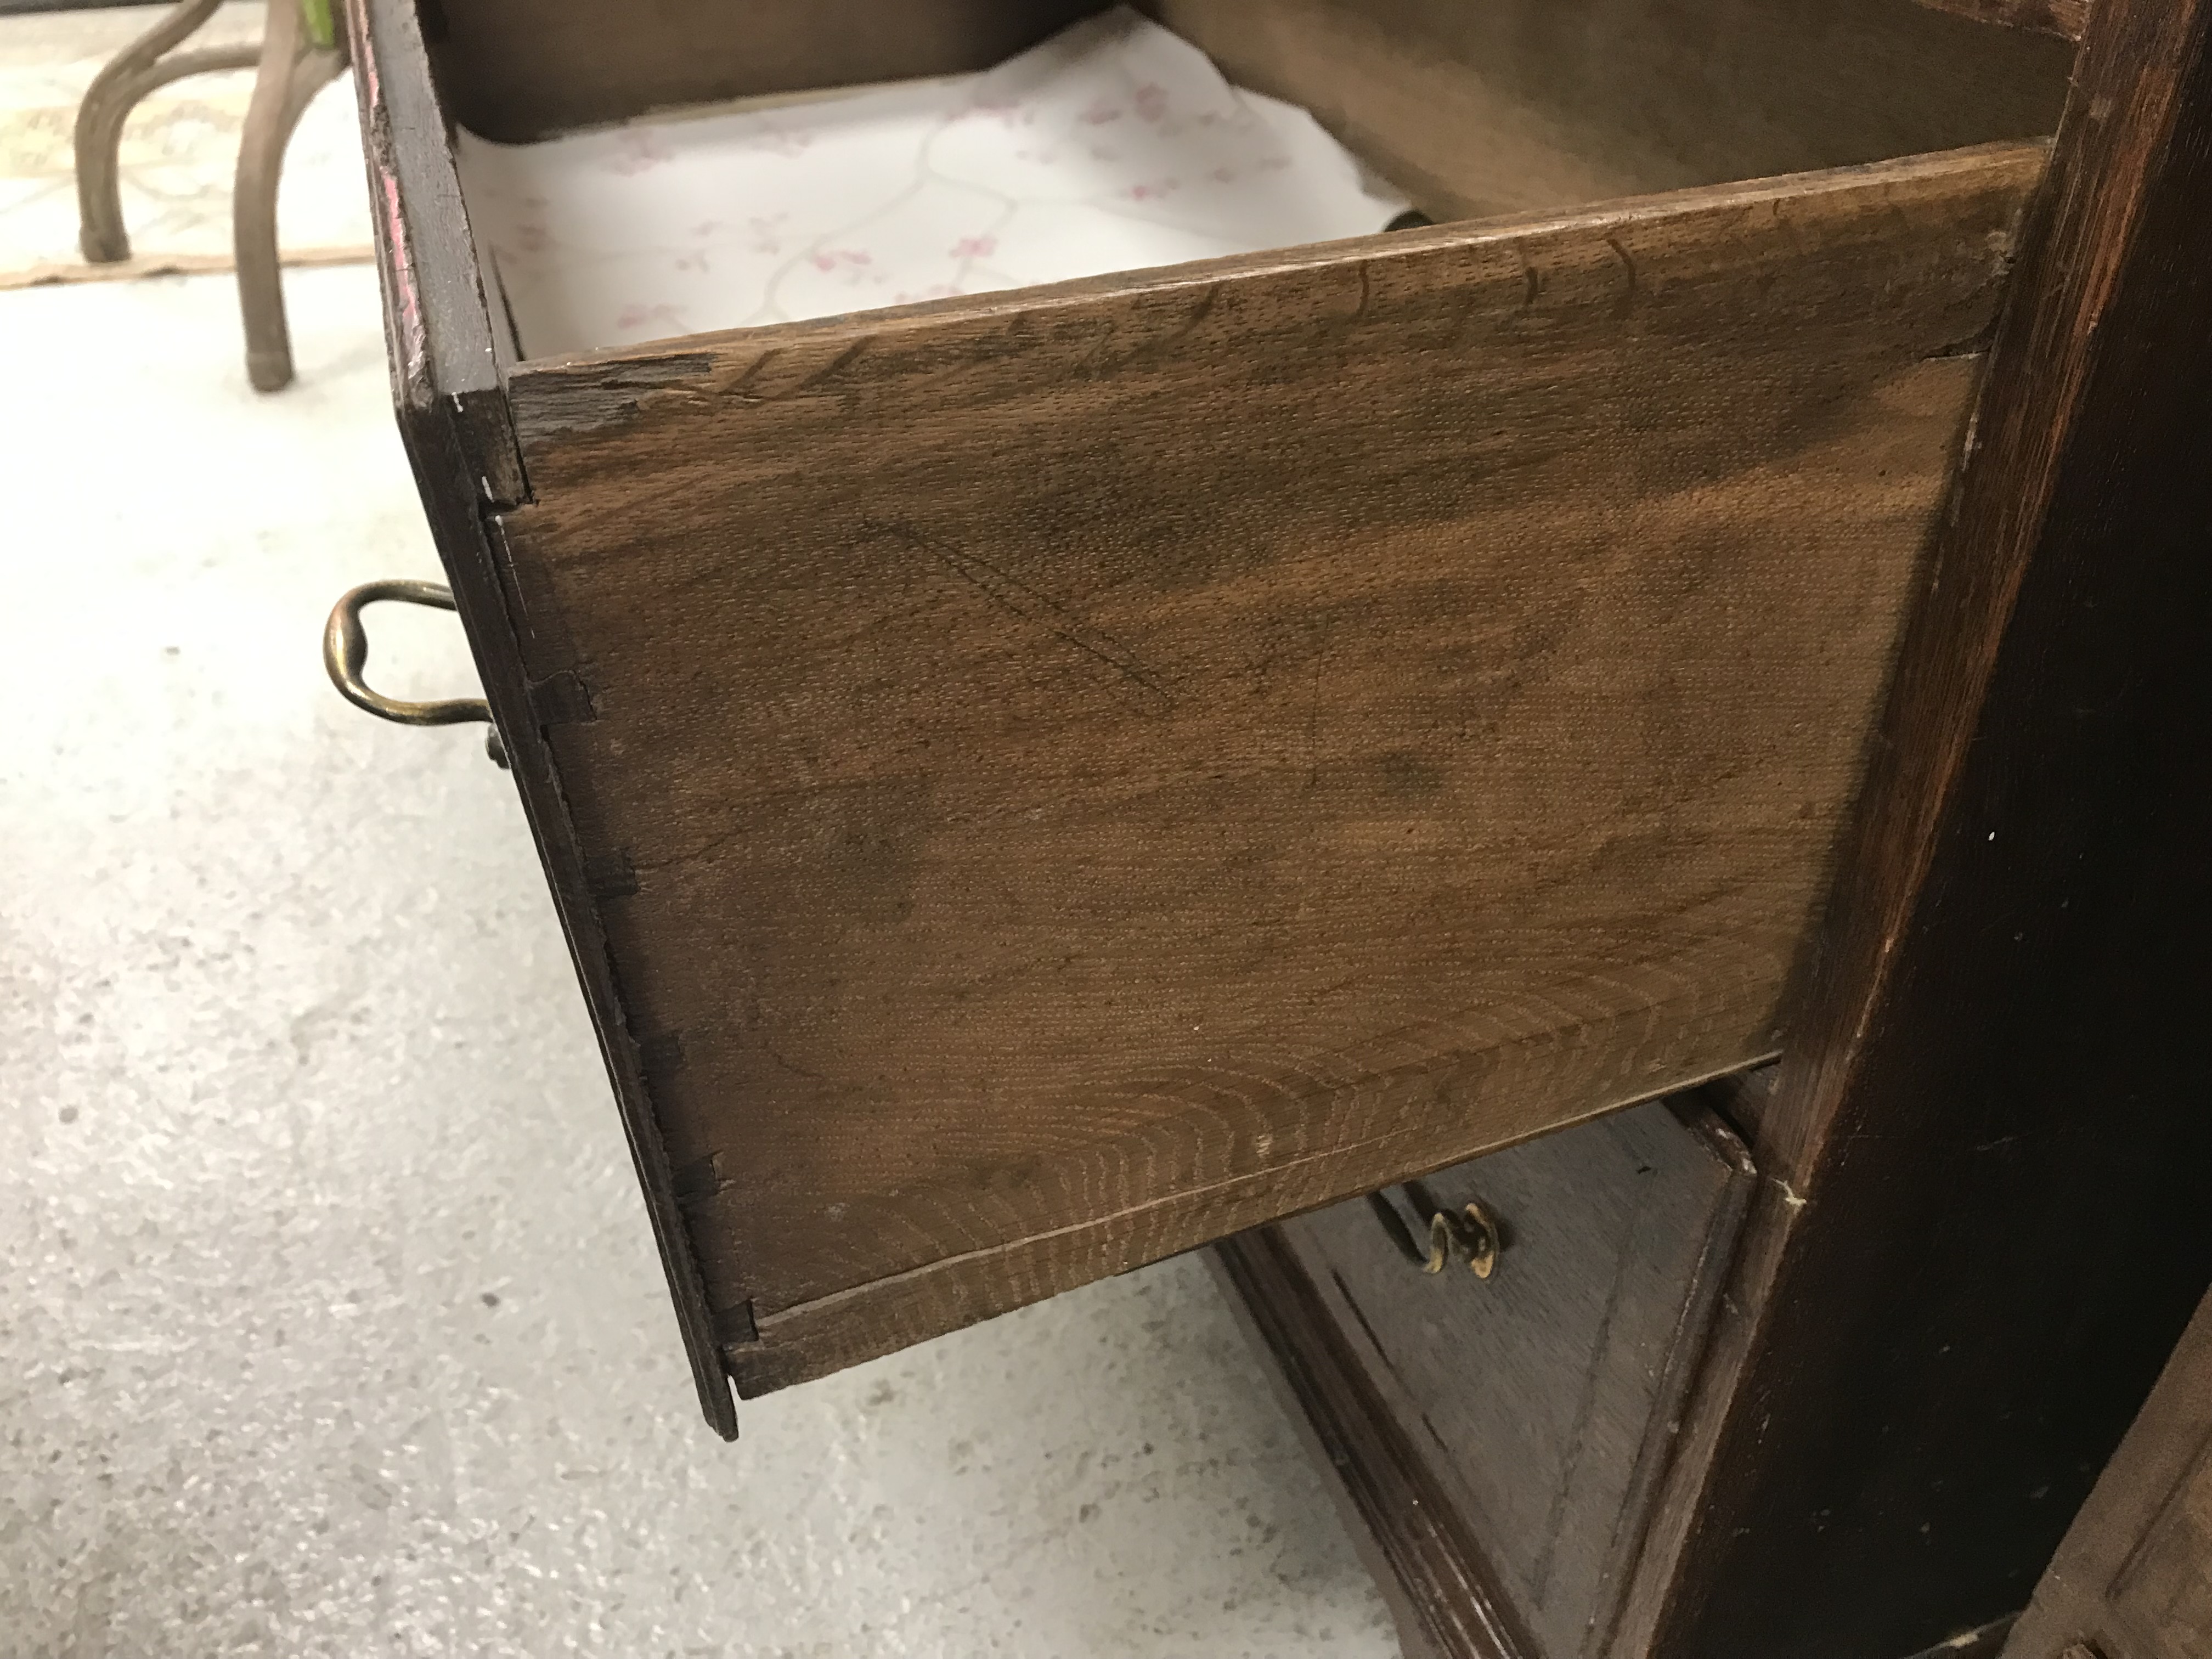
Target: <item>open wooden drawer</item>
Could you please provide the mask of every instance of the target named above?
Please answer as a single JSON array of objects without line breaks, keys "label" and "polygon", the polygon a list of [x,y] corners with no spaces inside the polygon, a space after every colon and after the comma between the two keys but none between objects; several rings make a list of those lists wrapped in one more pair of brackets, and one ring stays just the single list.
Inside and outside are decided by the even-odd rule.
[{"label": "open wooden drawer", "polygon": [[1978,357],[2065,88],[2068,44],[1889,0],[1163,1],[1151,9],[1243,85],[1300,103],[1440,224],[1389,234],[547,360],[522,357],[471,233],[450,124],[514,141],[681,104],[981,68],[1092,9],[1069,0],[658,5],[632,13],[570,0],[362,0],[352,19],[403,431],[599,1029],[710,1419],[733,1429],[730,1396],[780,1388],[1223,1236],[1468,1158],[1771,1055],[1780,988],[1821,899],[1928,537],[1967,431]]}]

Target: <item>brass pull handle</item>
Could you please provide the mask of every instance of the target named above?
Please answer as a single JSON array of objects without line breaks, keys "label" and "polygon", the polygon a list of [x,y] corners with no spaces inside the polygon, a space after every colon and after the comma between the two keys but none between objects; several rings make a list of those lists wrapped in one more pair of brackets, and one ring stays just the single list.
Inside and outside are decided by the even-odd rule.
[{"label": "brass pull handle", "polygon": [[[387,578],[358,586],[341,596],[326,622],[323,641],[324,666],[333,684],[348,701],[381,719],[406,725],[428,726],[492,720],[489,703],[481,697],[413,702],[389,697],[371,689],[362,678],[369,651],[361,614],[368,605],[386,599],[453,611],[456,607],[450,588],[430,581]],[[484,747],[489,757],[504,769],[510,764],[495,725],[487,732]]]},{"label": "brass pull handle", "polygon": [[1421,1224],[1417,1233],[1387,1192],[1370,1193],[1368,1203],[1402,1255],[1431,1275],[1442,1273],[1454,1252],[1463,1255],[1472,1273],[1486,1280],[1493,1274],[1504,1242],[1502,1229],[1480,1202],[1470,1200],[1455,1212],[1437,1204],[1422,1182],[1407,1182],[1400,1190]]},{"label": "brass pull handle", "polygon": [[367,605],[380,601],[398,601],[451,611],[456,609],[451,590],[442,585],[420,580],[390,579],[360,585],[343,594],[331,611],[324,635],[323,654],[326,672],[340,693],[356,706],[386,720],[417,726],[490,721],[489,704],[480,697],[413,702],[392,698],[374,690],[361,678],[369,653],[361,614]]}]

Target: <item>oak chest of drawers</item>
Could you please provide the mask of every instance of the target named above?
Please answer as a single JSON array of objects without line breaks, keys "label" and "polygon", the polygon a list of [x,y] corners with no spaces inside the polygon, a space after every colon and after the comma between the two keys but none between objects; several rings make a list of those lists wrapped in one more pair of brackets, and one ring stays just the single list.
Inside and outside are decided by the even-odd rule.
[{"label": "oak chest of drawers", "polygon": [[[1326,1207],[1491,1153],[1592,1217],[1622,1216],[1614,1168],[1645,1133],[1680,1166],[1666,1244],[1603,1255],[1674,1285],[1670,1332],[1708,1331],[1623,1407],[1595,1510],[1644,1517],[1526,1571],[1515,1618],[1602,1633],[1536,1652],[1862,1653],[2008,1595],[2035,1521],[1940,1545],[1881,1620],[1829,1636],[1765,1603],[1727,1636],[1729,1552],[1766,1548],[1779,1583],[1821,1547],[1797,1517],[1743,1546],[1693,1522],[1844,1472],[1757,1455],[1760,1410],[1833,1422],[1835,1389],[1796,1386],[1831,1339],[1869,1340],[1913,1213],[1952,1190],[1981,1231],[1902,1291],[1904,1344],[1864,1398],[1919,1389],[1934,1317],[2057,1190],[2066,1058],[2002,1104],[1960,1079],[2068,997],[2113,1041],[2148,1013],[2106,1006],[2115,944],[2057,906],[2100,835],[2115,857],[2162,857],[2179,820],[2085,817],[2069,804],[2163,789],[2203,722],[2170,696],[2204,577],[2177,563],[2203,483],[2177,465],[2154,501],[2133,477],[2204,435],[2204,319],[2173,312],[2199,268],[2203,19],[2195,4],[2115,3],[2076,64],[2067,8],[1983,7],[2007,27],[1901,0],[1162,0],[1148,9],[1247,86],[1301,103],[1436,222],[1364,239],[546,359],[522,352],[453,158],[453,125],[514,142],[676,106],[981,68],[1087,9],[1047,0],[753,5],[362,0],[349,20],[372,164],[400,425],[599,1031],[709,1419],[734,1433],[733,1403],[1267,1222],[1316,1286],[1346,1273]],[[2143,1088],[2082,1153],[2143,1206],[2202,1133]],[[1734,1131],[1655,1102],[1784,1055]],[[2096,1300],[2114,1257],[2077,1245],[2041,1287],[2069,1308]],[[2197,1250],[2125,1312],[2156,1328],[2208,1264]],[[1982,1144],[2029,1146],[2001,1191],[1959,1183]],[[1902,1509],[1852,1546],[1864,1571],[1895,1571]],[[1608,1336],[1587,1332],[1560,1375],[1603,1380]],[[1690,1438],[1662,1456],[1646,1429],[1678,1406]],[[2172,1045],[2135,1042],[2129,1064],[2170,1076]],[[2083,1407],[2066,1431],[2094,1444],[2112,1412]]]}]

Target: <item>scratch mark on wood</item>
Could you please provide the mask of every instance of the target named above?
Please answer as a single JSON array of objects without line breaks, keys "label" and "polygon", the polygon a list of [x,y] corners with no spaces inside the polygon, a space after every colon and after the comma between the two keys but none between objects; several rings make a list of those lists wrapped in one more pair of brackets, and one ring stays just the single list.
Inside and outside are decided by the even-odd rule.
[{"label": "scratch mark on wood", "polygon": [[1616,257],[1620,264],[1625,276],[1625,285],[1614,305],[1613,314],[1616,319],[1626,319],[1634,308],[1638,291],[1638,280],[1635,264],[1617,237],[1608,234],[1603,239],[1606,245]]},{"label": "scratch mark on wood", "polygon": [[713,372],[715,354],[702,350],[670,354],[648,359],[568,364],[555,376],[516,375],[510,386],[518,430],[527,443],[562,434],[593,434],[625,425],[636,416],[644,400],[656,392],[690,389]]},{"label": "scratch mark on wood", "polygon": [[774,401],[778,398],[794,397],[816,388],[843,372],[865,354],[871,343],[870,338],[864,334],[820,369],[806,376],[789,390],[763,401]]},{"label": "scratch mark on wood", "polygon": [[902,525],[869,526],[872,532],[890,536],[939,561],[988,598],[1012,614],[1036,625],[1114,670],[1121,678],[1149,693],[1162,710],[1172,708],[1176,700],[1165,682],[1119,641],[1098,629],[1066,606],[989,562]]},{"label": "scratch mark on wood", "polygon": [[1204,323],[1214,309],[1224,286],[1218,282],[1209,283],[1182,325],[1155,349],[1164,355],[1182,343]]},{"label": "scratch mark on wood", "polygon": [[749,364],[742,376],[730,387],[727,395],[739,401],[750,403],[764,401],[749,390],[769,367],[783,355],[781,348],[771,348],[757,357]]}]

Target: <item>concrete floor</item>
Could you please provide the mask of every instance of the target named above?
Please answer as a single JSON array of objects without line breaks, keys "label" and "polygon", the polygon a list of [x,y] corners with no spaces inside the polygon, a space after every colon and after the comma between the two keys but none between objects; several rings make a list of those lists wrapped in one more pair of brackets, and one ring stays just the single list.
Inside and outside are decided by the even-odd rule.
[{"label": "concrete floor", "polygon": [[[436,570],[390,419],[374,273],[349,267],[289,272],[301,383],[273,399],[245,390],[230,282],[207,276],[0,292],[0,472],[5,478],[0,691],[0,1656],[678,1655],[1383,1656],[1395,1651],[1381,1604],[1200,1262],[1176,1261],[743,1409],[744,1440],[726,1449],[700,1423],[613,1110],[516,804],[471,731],[402,730],[353,712],[322,681],[317,636],[330,601],[355,580]],[[449,617],[377,616],[377,674],[401,693],[453,695],[471,679]]]}]

